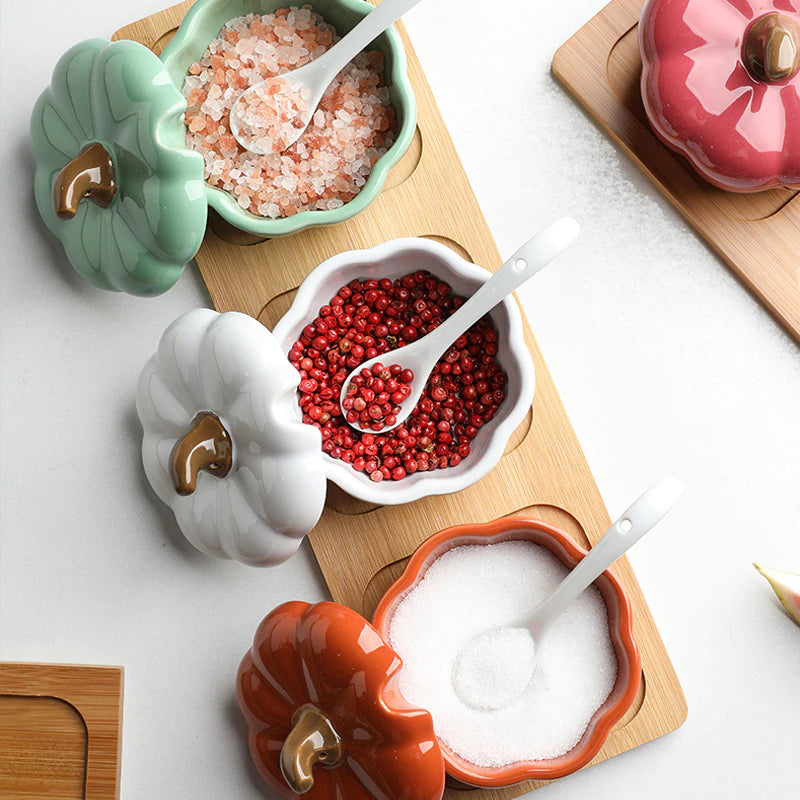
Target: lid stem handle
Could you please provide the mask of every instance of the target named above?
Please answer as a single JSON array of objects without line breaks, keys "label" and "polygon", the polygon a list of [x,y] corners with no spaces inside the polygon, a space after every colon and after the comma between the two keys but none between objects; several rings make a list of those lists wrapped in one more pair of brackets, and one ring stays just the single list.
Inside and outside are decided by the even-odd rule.
[{"label": "lid stem handle", "polygon": [[189,495],[195,491],[199,472],[205,470],[220,478],[227,475],[232,465],[232,442],[229,434],[218,417],[210,412],[201,412],[194,417],[190,430],[174,445],[171,457],[172,472],[176,491],[181,495]]},{"label": "lid stem handle", "polygon": [[306,705],[297,710],[292,719],[292,728],[283,743],[280,759],[281,769],[284,778],[293,791],[300,795],[308,792],[314,785],[313,768],[318,764],[325,766],[334,766],[340,762],[344,755],[344,749],[340,738],[326,715],[312,705]]},{"label": "lid stem handle", "polygon": [[71,161],[62,168],[53,183],[53,203],[55,214],[61,219],[70,220],[76,215],[80,201],[86,197],[103,208],[108,208],[116,192],[116,182],[113,162],[109,153],[102,144],[95,142],[87,146]]}]

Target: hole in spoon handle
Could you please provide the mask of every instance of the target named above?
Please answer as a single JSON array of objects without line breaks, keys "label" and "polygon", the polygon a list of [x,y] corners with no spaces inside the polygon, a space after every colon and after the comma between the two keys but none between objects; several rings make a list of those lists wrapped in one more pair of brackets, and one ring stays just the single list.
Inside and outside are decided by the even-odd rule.
[{"label": "hole in spoon handle", "polygon": [[441,345],[441,353],[463,332],[536,273],[572,243],[579,233],[578,223],[570,218],[562,218],[543,229],[528,241],[509,259],[452,315],[426,337],[432,351]]},{"label": "hole in spoon handle", "polygon": [[621,532],[637,538],[643,535],[658,523],[670,510],[683,492],[683,486],[681,482],[668,476],[655,484],[643,493],[623,514],[615,525]]},{"label": "hole in spoon handle", "polygon": [[512,264],[514,272],[518,274],[529,272],[531,276],[555,258],[573,242],[579,234],[580,228],[576,220],[568,217],[564,217],[555,221],[541,230],[519,248],[509,260]]},{"label": "hole in spoon handle", "polygon": [[541,633],[570,603],[659,521],[672,507],[683,491],[682,483],[672,478],[665,478],[642,494],[594,545],[546,600],[524,620],[523,624],[529,627],[532,631]]}]

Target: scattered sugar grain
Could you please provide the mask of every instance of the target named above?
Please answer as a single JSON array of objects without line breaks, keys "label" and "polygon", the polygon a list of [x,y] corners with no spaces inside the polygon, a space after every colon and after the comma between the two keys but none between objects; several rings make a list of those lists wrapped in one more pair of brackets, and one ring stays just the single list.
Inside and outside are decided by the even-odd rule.
[{"label": "scattered sugar grain", "polygon": [[[520,761],[552,758],[567,752],[579,741],[591,718],[608,696],[616,680],[617,662],[609,634],[606,606],[598,590],[591,586],[564,612],[538,648],[535,672],[521,696],[506,708],[490,711],[474,709],[461,701],[452,682],[456,658],[468,642],[479,633],[506,624],[530,611],[557,586],[568,570],[547,548],[527,542],[512,541],[494,544],[459,546],[442,555],[431,565],[421,583],[398,605],[391,622],[388,639],[405,662],[400,674],[400,690],[412,704],[426,708],[432,713],[437,736],[451,749],[474,765],[493,767]],[[488,673],[485,680],[496,680]]]}]

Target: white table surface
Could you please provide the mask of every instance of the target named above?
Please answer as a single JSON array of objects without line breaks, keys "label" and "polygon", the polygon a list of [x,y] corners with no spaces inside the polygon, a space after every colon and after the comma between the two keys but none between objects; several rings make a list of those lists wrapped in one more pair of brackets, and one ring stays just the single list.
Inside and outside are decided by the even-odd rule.
[{"label": "white table surface", "polygon": [[[616,515],[645,487],[666,473],[682,478],[688,488],[679,506],[630,558],[688,698],[689,718],[679,731],[546,787],[536,798],[704,798],[797,797],[800,633],[750,562],[800,572],[800,349],[549,74],[554,50],[603,6],[603,0],[562,3],[427,0],[406,16],[407,27],[502,255],[508,255],[534,230],[562,213],[576,216],[584,231],[576,246],[521,293],[525,308],[609,510]],[[32,155],[27,133],[31,108],[60,54],[79,39],[104,35],[162,8],[162,0],[117,3],[2,0],[2,428],[2,659],[124,665],[125,677],[121,798],[260,798],[265,792],[251,767],[233,694],[234,673],[259,620],[286,599],[322,600],[328,594],[308,545],[279,569],[261,570],[208,558],[184,542],[170,514],[148,489],[139,460],[140,429],[134,408],[135,380],[168,323],[188,308],[211,304],[194,264],[165,296],[148,300],[96,290],[78,278],[36,214],[32,198]]]}]

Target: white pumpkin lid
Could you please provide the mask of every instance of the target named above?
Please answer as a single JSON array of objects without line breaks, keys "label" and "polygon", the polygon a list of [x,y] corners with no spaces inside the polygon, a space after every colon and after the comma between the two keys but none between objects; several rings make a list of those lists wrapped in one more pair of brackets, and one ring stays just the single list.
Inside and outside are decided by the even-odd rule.
[{"label": "white pumpkin lid", "polygon": [[142,457],[147,478],[159,498],[171,508],[185,537],[197,548],[209,554],[229,557],[256,566],[278,565],[290,557],[321,516],[326,494],[326,481],[319,430],[300,421],[296,408],[296,392],[300,378],[270,331],[253,318],[238,312],[219,313],[208,309],[194,309],[175,320],[162,335],[158,349],[145,366],[139,378],[136,403],[143,430]]}]

